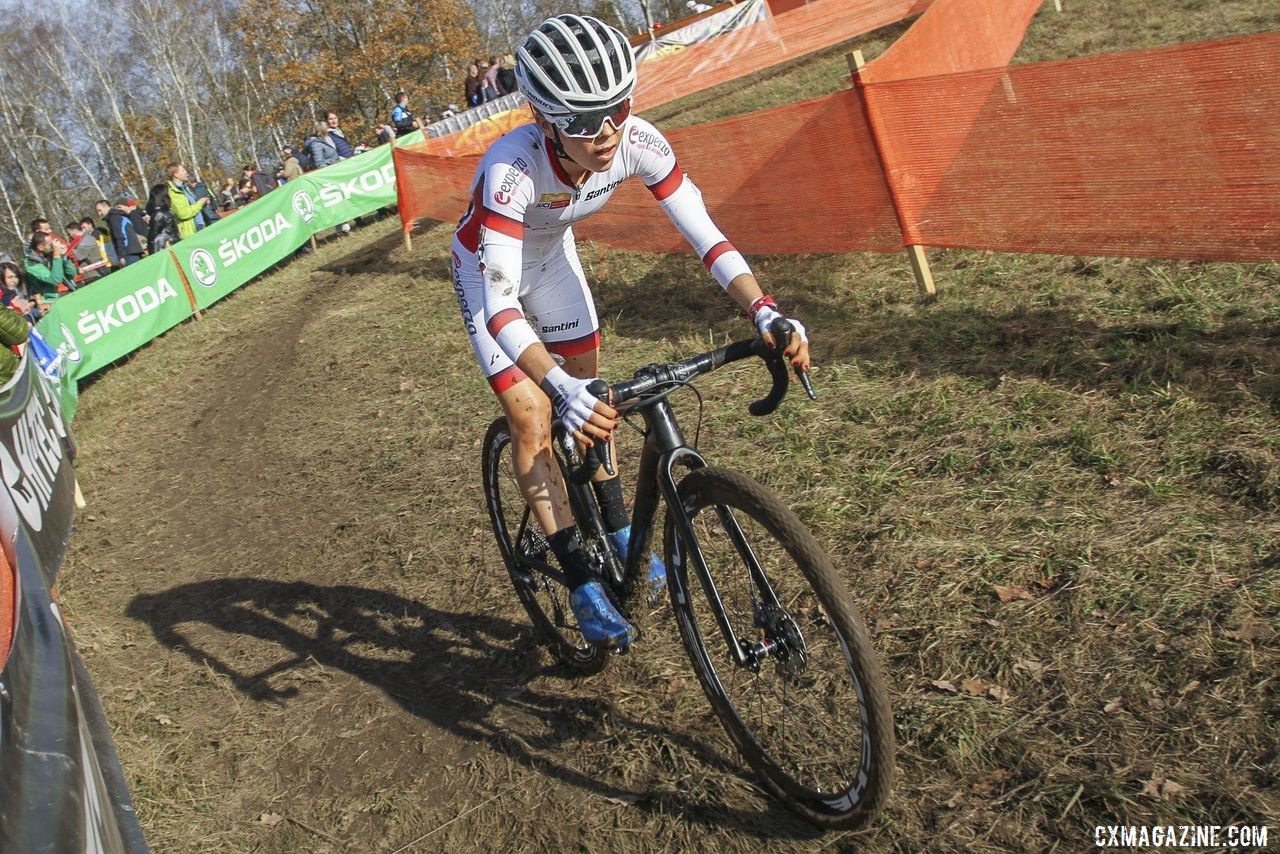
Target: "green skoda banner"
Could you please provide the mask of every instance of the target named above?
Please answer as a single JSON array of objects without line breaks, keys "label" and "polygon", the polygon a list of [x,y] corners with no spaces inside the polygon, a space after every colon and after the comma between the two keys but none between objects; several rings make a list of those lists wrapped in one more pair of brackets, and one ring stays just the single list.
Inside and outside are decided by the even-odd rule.
[{"label": "green skoda banner", "polygon": [[186,274],[199,309],[205,309],[255,277],[265,269],[289,256],[314,234],[396,202],[395,176],[389,147],[384,146],[291,181],[230,216],[172,246]]},{"label": "green skoda banner", "polygon": [[389,146],[380,147],[312,173],[273,192],[287,192],[299,185],[292,199],[294,209],[305,208],[307,202],[300,202],[297,193],[306,192],[311,200],[314,217],[312,224],[318,229],[335,227],[356,217],[396,203],[397,199],[394,167]]},{"label": "green skoda banner", "polygon": [[294,182],[267,194],[230,216],[172,245],[172,251],[185,271],[198,308],[205,309],[252,279],[265,269],[289,256],[311,237],[315,229],[298,214],[291,202],[289,190]]},{"label": "green skoda banner", "polygon": [[[290,181],[235,213],[172,245],[172,251],[153,255],[58,300],[36,327],[43,339],[61,354],[62,403],[68,422],[75,413],[78,381],[137,349],[192,315],[193,306],[203,310],[293,253],[316,233],[397,203],[394,169],[390,146],[385,145]],[[420,131],[396,141],[408,145],[421,139]],[[183,274],[193,296],[188,299]]]},{"label": "green skoda banner", "polygon": [[192,309],[179,272],[168,252],[151,256],[114,274],[57,299],[37,327],[44,340],[61,355],[60,380],[66,385],[62,397],[69,421],[75,407],[75,382],[141,347],[190,316]]}]

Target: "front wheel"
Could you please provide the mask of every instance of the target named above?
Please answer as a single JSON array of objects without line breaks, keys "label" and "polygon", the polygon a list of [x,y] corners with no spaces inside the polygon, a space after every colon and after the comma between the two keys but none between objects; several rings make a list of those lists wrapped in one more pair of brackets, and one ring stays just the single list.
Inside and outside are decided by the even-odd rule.
[{"label": "front wheel", "polygon": [[542,640],[563,663],[576,673],[586,675],[600,671],[607,662],[607,651],[585,641],[569,604],[569,590],[538,569],[536,565],[555,561],[546,537],[523,498],[516,476],[512,453],[512,438],[507,418],[500,418],[491,424],[485,439],[482,458],[482,474],[487,508],[494,533],[510,579],[520,600]]},{"label": "front wheel", "polygon": [[893,716],[874,653],[862,620],[828,556],[794,513],[770,490],[748,477],[718,468],[693,470],[679,485],[679,496],[693,528],[687,533],[669,511],[665,533],[666,564],[678,581],[670,586],[677,623],[700,683],[729,736],[776,797],[811,823],[825,828],[848,829],[864,826],[882,809],[894,775]]}]

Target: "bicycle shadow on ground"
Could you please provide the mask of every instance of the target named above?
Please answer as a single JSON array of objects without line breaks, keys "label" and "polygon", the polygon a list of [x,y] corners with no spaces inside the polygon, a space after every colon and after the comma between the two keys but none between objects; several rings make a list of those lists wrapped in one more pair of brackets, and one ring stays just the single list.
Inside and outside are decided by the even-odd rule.
[{"label": "bicycle shadow on ground", "polygon": [[[542,774],[601,797],[618,799],[652,813],[676,814],[693,823],[728,828],[762,838],[813,839],[822,835],[769,798],[766,811],[736,809],[723,802],[674,802],[664,793],[660,802],[579,771],[558,759],[585,740],[602,741],[610,738],[601,724],[607,719],[615,729],[668,740],[706,765],[749,781],[748,772],[699,740],[677,730],[627,716],[605,700],[561,696],[531,686],[539,676],[562,674],[558,668],[541,666],[530,627],[498,618],[438,610],[395,594],[351,586],[328,586],[254,578],[226,578],[186,584],[157,594],[136,596],[125,613],[148,624],[159,642],[230,680],[237,690],[257,701],[287,703],[299,689],[274,687],[293,669],[318,665],[342,670],[385,692],[410,713],[465,740],[485,745]],[[245,635],[279,647],[287,656],[267,656],[274,662],[253,673],[239,668],[232,645]],[[532,724],[522,733],[512,723],[523,716]]]}]

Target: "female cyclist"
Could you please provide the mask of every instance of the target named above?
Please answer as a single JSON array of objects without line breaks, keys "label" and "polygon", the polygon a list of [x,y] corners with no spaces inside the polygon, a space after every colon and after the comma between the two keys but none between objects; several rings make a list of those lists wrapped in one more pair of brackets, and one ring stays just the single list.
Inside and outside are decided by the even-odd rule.
[{"label": "female cyclist", "polygon": [[[593,300],[578,258],[571,225],[600,209],[623,180],[638,176],[724,289],[747,313],[771,347],[770,323],[781,314],[772,297],[764,295],[746,262],[711,221],[697,187],[680,170],[668,141],[652,125],[629,112],[636,78],[633,53],[624,34],[595,18],[566,14],[544,20],[517,51],[516,81],[531,107],[534,121],[503,136],[489,147],[473,177],[471,202],[453,237],[452,258],[455,289],[474,352],[509,420],[517,478],[522,492],[569,581],[572,610],[588,643],[625,647],[635,638],[635,630],[610,603],[582,547],[551,446],[552,415],[583,445],[610,439],[619,414],[586,390],[598,371],[600,334]],[[630,530],[619,479],[615,477],[594,484],[606,525],[625,560]],[[809,369],[808,345],[802,325],[792,320],[798,332],[784,353],[796,368]],[[665,568],[651,556],[650,584],[665,585]]]}]

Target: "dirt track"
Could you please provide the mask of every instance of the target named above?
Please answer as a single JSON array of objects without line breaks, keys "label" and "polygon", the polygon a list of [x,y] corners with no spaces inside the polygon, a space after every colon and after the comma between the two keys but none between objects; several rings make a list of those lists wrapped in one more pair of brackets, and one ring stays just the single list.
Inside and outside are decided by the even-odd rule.
[{"label": "dirt track", "polygon": [[[918,849],[1082,849],[1096,823],[1261,823],[1275,815],[1275,647],[1262,632],[1275,618],[1274,409],[1266,383],[1280,337],[1257,294],[1274,292],[1274,268],[1168,267],[1159,279],[1136,265],[1111,263],[1112,291],[1053,259],[1008,260],[1018,279],[1041,282],[1051,301],[1030,309],[1000,285],[1002,259],[974,254],[955,264],[957,284],[935,306],[914,306],[902,264],[865,258],[761,260],[776,292],[831,335],[819,353],[822,403],[753,422],[740,411],[755,389],[751,375],[726,371],[710,379],[701,448],[777,485],[830,548],[873,627],[895,699],[901,778],[885,817],[864,839],[818,834],[758,792],[710,716],[664,608],[642,619],[642,648],[591,680],[567,681],[532,642],[485,522],[479,491],[479,439],[496,409],[465,344],[445,271],[447,227],[426,232],[407,255],[391,222],[364,229],[242,291],[87,387],[76,425],[86,497],[60,592],[103,697],[148,838],[155,851],[687,850]],[[608,371],[693,351],[744,328],[708,286],[697,261],[584,250],[606,323]],[[1207,334],[1149,308],[1187,281],[1213,288],[1219,275],[1235,330]],[[1003,687],[1006,697],[975,697],[937,687],[973,675]],[[1129,380],[1168,370],[1158,386]],[[1183,458],[1152,439],[1168,432]],[[1166,776],[1184,792],[1164,797]]]}]

